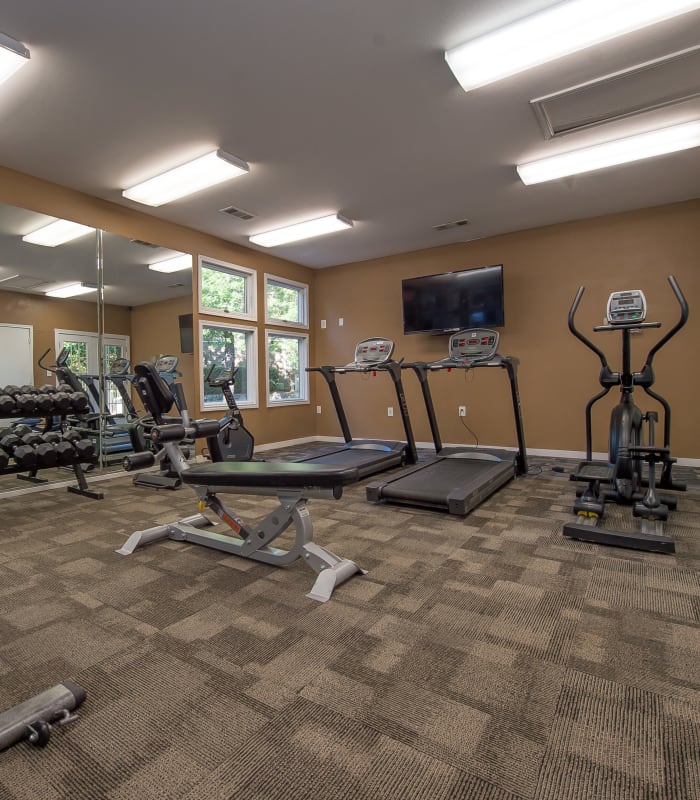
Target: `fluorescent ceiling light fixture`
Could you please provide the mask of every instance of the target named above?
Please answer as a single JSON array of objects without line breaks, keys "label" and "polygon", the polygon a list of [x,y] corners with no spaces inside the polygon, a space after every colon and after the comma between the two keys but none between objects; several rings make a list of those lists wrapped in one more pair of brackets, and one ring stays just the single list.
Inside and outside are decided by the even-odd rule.
[{"label": "fluorescent ceiling light fixture", "polygon": [[157,262],[149,263],[149,269],[160,272],[169,273],[192,268],[192,256],[189,254],[180,254],[180,255],[162,260]]},{"label": "fluorescent ceiling light fixture", "polygon": [[446,51],[445,59],[465,92],[480,87],[517,73],[619,36],[700,8],[700,0],[568,0],[517,21],[507,26]]},{"label": "fluorescent ceiling light fixture", "polygon": [[46,296],[57,298],[66,298],[80,295],[96,291],[96,286],[84,283],[75,283],[56,289],[45,292]]},{"label": "fluorescent ceiling light fixture", "polygon": [[272,247],[322,235],[353,227],[353,222],[343,217],[339,213],[326,216],[254,235],[249,237],[249,242],[265,247]]},{"label": "fluorescent ceiling light fixture", "polygon": [[39,245],[52,247],[57,246],[81,237],[96,230],[94,228],[69,221],[59,219],[22,237],[23,241]]},{"label": "fluorescent ceiling light fixture", "polygon": [[156,207],[249,172],[249,167],[247,163],[219,149],[214,151],[123,191],[122,196],[137,202]]},{"label": "fluorescent ceiling light fixture", "polygon": [[700,119],[687,123],[651,131],[561,154],[517,166],[517,171],[524,184],[530,185],[595,170],[680,151],[700,146]]},{"label": "fluorescent ceiling light fixture", "polygon": [[30,57],[30,52],[22,43],[0,32],[0,84],[1,84],[27,63]]}]

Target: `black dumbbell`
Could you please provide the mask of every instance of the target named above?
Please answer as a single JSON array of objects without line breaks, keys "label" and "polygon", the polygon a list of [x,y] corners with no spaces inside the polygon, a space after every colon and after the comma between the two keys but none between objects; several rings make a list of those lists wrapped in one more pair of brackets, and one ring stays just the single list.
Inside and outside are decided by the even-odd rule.
[{"label": "black dumbbell", "polygon": [[31,445],[25,444],[20,437],[14,434],[3,437],[0,441],[0,446],[7,455],[12,457],[22,470],[32,470],[36,469],[38,460],[35,448]]},{"label": "black dumbbell", "polygon": [[70,394],[65,392],[57,392],[52,395],[54,406],[54,410],[56,414],[63,415],[67,414],[71,409],[72,406],[71,401]]},{"label": "black dumbbell", "polygon": [[67,466],[73,464],[76,460],[76,451],[70,441],[66,441],[58,432],[49,431],[41,436],[44,442],[52,445],[55,451],[59,466]]},{"label": "black dumbbell", "polygon": [[81,392],[70,392],[70,401],[73,412],[79,414],[83,414],[89,411],[90,405],[87,396]]},{"label": "black dumbbell", "polygon": [[0,450],[0,472],[6,469],[9,463],[9,456],[4,450]]},{"label": "black dumbbell", "polygon": [[0,396],[0,415],[5,416],[10,416],[14,413],[16,409],[16,405],[13,397],[9,395],[2,393]]},{"label": "black dumbbell", "polygon": [[92,463],[95,459],[95,449],[94,442],[89,439],[83,439],[78,431],[71,430],[64,433],[64,439],[70,442],[76,452],[77,458],[76,460],[82,463]]}]

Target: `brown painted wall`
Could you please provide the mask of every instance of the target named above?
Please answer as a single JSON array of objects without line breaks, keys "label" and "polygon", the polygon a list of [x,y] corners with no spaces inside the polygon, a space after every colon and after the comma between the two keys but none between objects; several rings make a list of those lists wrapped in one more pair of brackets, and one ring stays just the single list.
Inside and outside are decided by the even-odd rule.
[{"label": "brown painted wall", "polygon": [[[194,230],[158,219],[147,214],[86,195],[0,166],[0,202],[75,221],[128,237],[153,242],[165,247],[193,254],[195,266],[199,254],[254,269],[258,275],[258,335],[260,408],[245,411],[246,425],[254,432],[257,444],[314,435],[316,418],[312,404],[270,409],[265,406],[264,320],[263,291],[265,272],[308,284],[311,310],[315,302],[314,287],[316,272],[266,253],[260,253]],[[105,332],[131,333],[132,360],[147,359],[156,352],[179,354],[180,348],[177,315],[194,311],[196,328],[198,315],[196,304],[191,300],[136,307],[125,331],[110,329],[112,310],[105,309]],[[180,364],[191,416],[203,416],[198,400],[200,391],[194,381],[195,356],[182,356]],[[60,300],[69,315],[73,306],[82,308],[86,319],[92,314],[88,330],[96,330],[96,306],[84,302]],[[34,305],[42,299],[35,295],[22,295],[29,307],[43,313],[46,306]],[[23,318],[22,322],[49,329],[53,321]],[[0,321],[21,321],[5,317],[5,309],[0,306]],[[310,360],[315,361],[313,337],[310,337]],[[60,327],[78,329],[77,321]],[[192,277],[196,288],[196,265]],[[199,345],[195,334],[195,349]],[[220,416],[209,412],[206,416]]]},{"label": "brown painted wall", "polygon": [[[590,332],[593,325],[602,324],[609,293],[617,289],[642,288],[648,300],[648,319],[663,322],[663,332],[676,322],[678,310],[666,277],[675,274],[691,307],[690,322],[655,359],[656,389],[669,400],[673,409],[672,451],[679,457],[700,458],[700,435],[695,416],[700,395],[700,375],[694,349],[700,338],[700,200],[672,205],[531,230],[318,271],[316,286],[317,305],[314,319],[319,363],[344,363],[351,359],[356,341],[376,334],[395,339],[397,356],[411,360],[443,358],[447,353],[447,336],[402,335],[401,278],[500,263],[504,264],[506,326],[502,330],[500,352],[520,358],[519,380],[526,439],[529,448],[582,451],[584,447],[584,409],[587,399],[598,391],[599,361],[567,331],[567,313],[579,285],[587,286],[577,321],[606,352],[613,368],[620,368],[620,334]],[[457,417],[457,405],[467,405],[467,423],[483,444],[512,446],[516,444],[505,374],[500,369],[435,374],[431,384],[444,442],[474,442]],[[364,378],[354,375],[339,380],[354,436],[403,438],[399,418],[387,419],[387,405],[396,405],[389,377]],[[412,374],[405,375],[406,391],[417,440],[431,441],[417,380]],[[325,387],[317,380],[316,395],[323,407],[318,432],[325,435],[339,435]],[[610,404],[607,397],[594,417],[594,450],[605,451]],[[633,367],[638,370],[658,332],[642,332],[633,338]],[[652,401],[640,392],[639,406],[654,409]],[[327,319],[328,329],[320,330],[320,319]]]},{"label": "brown painted wall", "polygon": [[[45,296],[4,291],[0,291],[0,321],[7,323],[33,325],[34,382],[37,386],[51,382],[35,362],[46,350],[50,350],[45,359],[46,363],[53,364],[56,356],[54,328],[90,332],[97,332],[97,312],[95,303],[78,300],[49,298]],[[109,305],[105,307],[105,328],[107,333],[122,335],[130,335],[130,314],[127,308]]]}]

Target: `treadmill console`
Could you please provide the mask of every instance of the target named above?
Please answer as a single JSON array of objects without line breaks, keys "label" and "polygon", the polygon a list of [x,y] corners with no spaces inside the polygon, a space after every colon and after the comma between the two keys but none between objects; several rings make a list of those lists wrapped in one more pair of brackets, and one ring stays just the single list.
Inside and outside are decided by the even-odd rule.
[{"label": "treadmill console", "polygon": [[354,362],[355,366],[372,366],[388,362],[391,358],[395,346],[392,340],[380,338],[372,338],[361,341],[356,347]]},{"label": "treadmill console", "polygon": [[205,383],[213,387],[219,387],[232,382],[235,373],[235,369],[214,363],[213,363],[210,368],[205,377]]},{"label": "treadmill console", "polygon": [[621,324],[626,324],[638,322],[643,322],[646,316],[646,302],[644,294],[641,290],[636,289],[632,290],[618,291],[611,293],[608,299],[606,316],[608,324],[612,325]]},{"label": "treadmill console", "polygon": [[499,341],[499,333],[494,330],[482,328],[473,328],[459,331],[451,336],[449,344],[449,359],[462,363],[468,363],[490,360],[496,353]]}]

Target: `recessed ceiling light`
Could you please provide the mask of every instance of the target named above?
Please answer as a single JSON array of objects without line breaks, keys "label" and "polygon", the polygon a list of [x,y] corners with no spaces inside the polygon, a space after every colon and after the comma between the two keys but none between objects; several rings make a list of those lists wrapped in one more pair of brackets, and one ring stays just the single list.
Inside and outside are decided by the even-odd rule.
[{"label": "recessed ceiling light", "polygon": [[198,158],[122,191],[123,196],[134,201],[156,207],[249,172],[249,167],[247,163],[219,149]]},{"label": "recessed ceiling light", "polygon": [[52,247],[57,246],[81,237],[95,231],[94,228],[65,220],[59,219],[28,234],[22,237],[23,241],[39,245]]},{"label": "recessed ceiling light", "polygon": [[149,263],[149,269],[160,272],[169,273],[192,268],[192,256],[189,254],[180,254],[180,255],[162,260],[157,262]]},{"label": "recessed ceiling light", "polygon": [[326,216],[254,235],[249,237],[249,242],[265,247],[272,247],[322,235],[353,227],[353,222],[343,217],[339,213]]},{"label": "recessed ceiling light", "polygon": [[700,0],[568,0],[526,17],[495,31],[446,51],[445,57],[450,68],[465,91],[471,90],[591,46],[700,8]]},{"label": "recessed ceiling light", "polygon": [[700,146],[700,119],[691,122],[630,136],[523,164],[517,166],[517,171],[524,184],[529,185],[595,170],[680,151]]},{"label": "recessed ceiling light", "polygon": [[30,60],[30,52],[22,43],[0,32],[0,85]]}]

